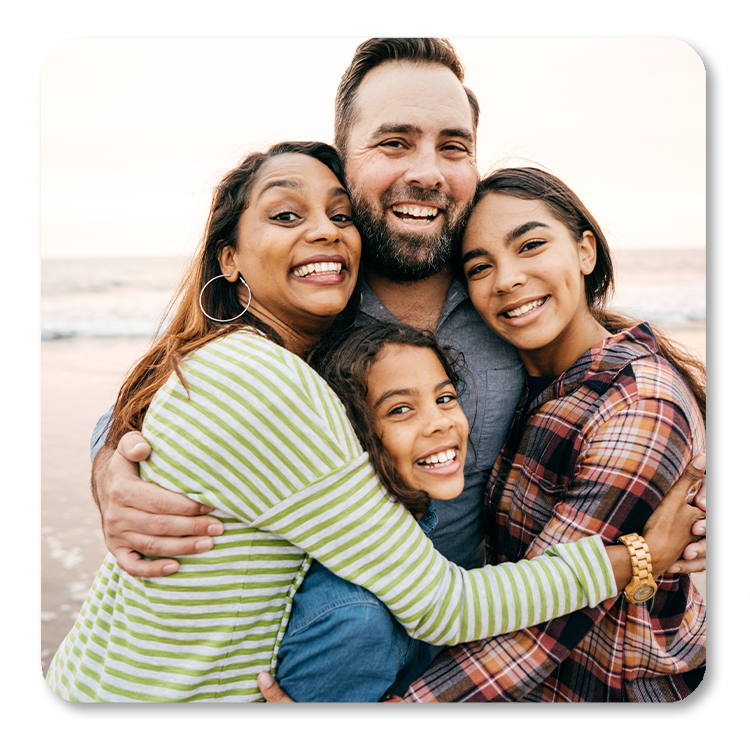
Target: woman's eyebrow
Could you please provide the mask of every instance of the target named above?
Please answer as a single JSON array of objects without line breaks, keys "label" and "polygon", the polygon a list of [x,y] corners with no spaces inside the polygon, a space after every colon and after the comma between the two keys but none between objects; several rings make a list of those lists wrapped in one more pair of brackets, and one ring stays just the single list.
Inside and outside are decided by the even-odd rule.
[{"label": "woman's eyebrow", "polygon": [[[270,190],[275,188],[292,190],[300,192],[305,192],[305,188],[302,183],[296,180],[286,179],[280,179],[268,183],[262,187],[258,194],[259,196]],[[349,196],[347,190],[341,185],[331,187],[328,191],[329,197]]]}]

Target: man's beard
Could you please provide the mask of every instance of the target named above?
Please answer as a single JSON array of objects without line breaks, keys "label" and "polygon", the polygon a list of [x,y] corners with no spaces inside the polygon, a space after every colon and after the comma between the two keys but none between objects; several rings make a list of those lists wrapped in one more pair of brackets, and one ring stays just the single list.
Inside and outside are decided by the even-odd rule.
[{"label": "man's beard", "polygon": [[[397,283],[419,281],[438,274],[448,267],[457,248],[471,210],[471,204],[459,211],[456,202],[441,191],[410,188],[404,192],[387,191],[380,197],[379,204],[373,205],[355,188],[350,191],[355,223],[362,237],[362,256],[365,270]],[[394,230],[388,226],[387,215],[390,206],[400,202],[426,203],[440,207],[444,216],[443,226],[438,234],[418,234]]]}]

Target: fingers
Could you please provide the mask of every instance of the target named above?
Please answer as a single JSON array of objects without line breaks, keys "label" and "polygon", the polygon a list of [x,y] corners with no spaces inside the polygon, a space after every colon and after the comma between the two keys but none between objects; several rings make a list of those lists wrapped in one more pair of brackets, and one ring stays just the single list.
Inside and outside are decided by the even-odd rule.
[{"label": "fingers", "polygon": [[261,672],[258,677],[258,685],[262,695],[266,701],[271,703],[276,702],[294,702],[282,689],[274,678],[268,672]]},{"label": "fingers", "polygon": [[706,483],[705,479],[704,479],[696,496],[692,501],[695,506],[706,512]]},{"label": "fingers", "polygon": [[169,575],[175,572],[180,568],[179,563],[175,560],[144,560],[137,552],[122,547],[112,551],[120,568],[131,575],[137,577],[144,577],[149,578]]},{"label": "fingers", "polygon": [[118,443],[117,452],[129,461],[136,463],[147,459],[151,451],[151,447],[143,437],[140,432],[132,431],[125,434]]},{"label": "fingers", "polygon": [[664,502],[676,502],[679,498],[683,501],[690,499],[690,496],[694,494],[693,489],[695,484],[701,480],[705,472],[706,466],[706,458],[705,454],[698,454],[689,464],[664,498]]},{"label": "fingers", "polygon": [[119,534],[116,540],[110,537],[110,544],[119,546],[136,551],[144,556],[165,558],[170,557],[179,557],[204,552],[213,548],[215,542],[211,536],[189,536],[185,537],[155,536],[148,534],[143,534],[132,531],[126,531]]}]

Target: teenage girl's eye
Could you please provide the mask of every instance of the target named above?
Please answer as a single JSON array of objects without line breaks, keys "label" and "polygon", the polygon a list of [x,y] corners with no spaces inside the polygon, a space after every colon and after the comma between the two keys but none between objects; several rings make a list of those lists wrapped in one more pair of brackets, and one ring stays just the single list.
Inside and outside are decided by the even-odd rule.
[{"label": "teenage girl's eye", "polygon": [[545,240],[531,240],[524,243],[519,251],[524,252],[529,252],[535,250],[539,248],[545,244]]},{"label": "teenage girl's eye", "polygon": [[465,271],[467,279],[475,278],[481,275],[483,271],[487,270],[491,267],[487,264],[483,263],[479,263],[472,266]]}]

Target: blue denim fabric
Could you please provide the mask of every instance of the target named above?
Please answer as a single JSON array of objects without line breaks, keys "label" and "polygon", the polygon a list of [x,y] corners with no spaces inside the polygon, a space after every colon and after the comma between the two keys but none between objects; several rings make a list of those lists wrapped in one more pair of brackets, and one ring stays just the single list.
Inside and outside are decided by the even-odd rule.
[{"label": "blue denim fabric", "polygon": [[[300,702],[376,702],[386,693],[398,694],[404,692],[411,682],[420,676],[443,648],[411,638],[379,599],[365,589],[340,578],[315,560],[295,596],[291,617],[280,648],[276,678],[293,700]],[[431,504],[419,522],[428,537],[437,524],[437,516]]]},{"label": "blue denim fabric", "polygon": [[114,404],[105,414],[100,417],[95,426],[90,439],[90,460],[93,463],[99,451],[103,446],[108,432],[108,424],[114,409]]}]

